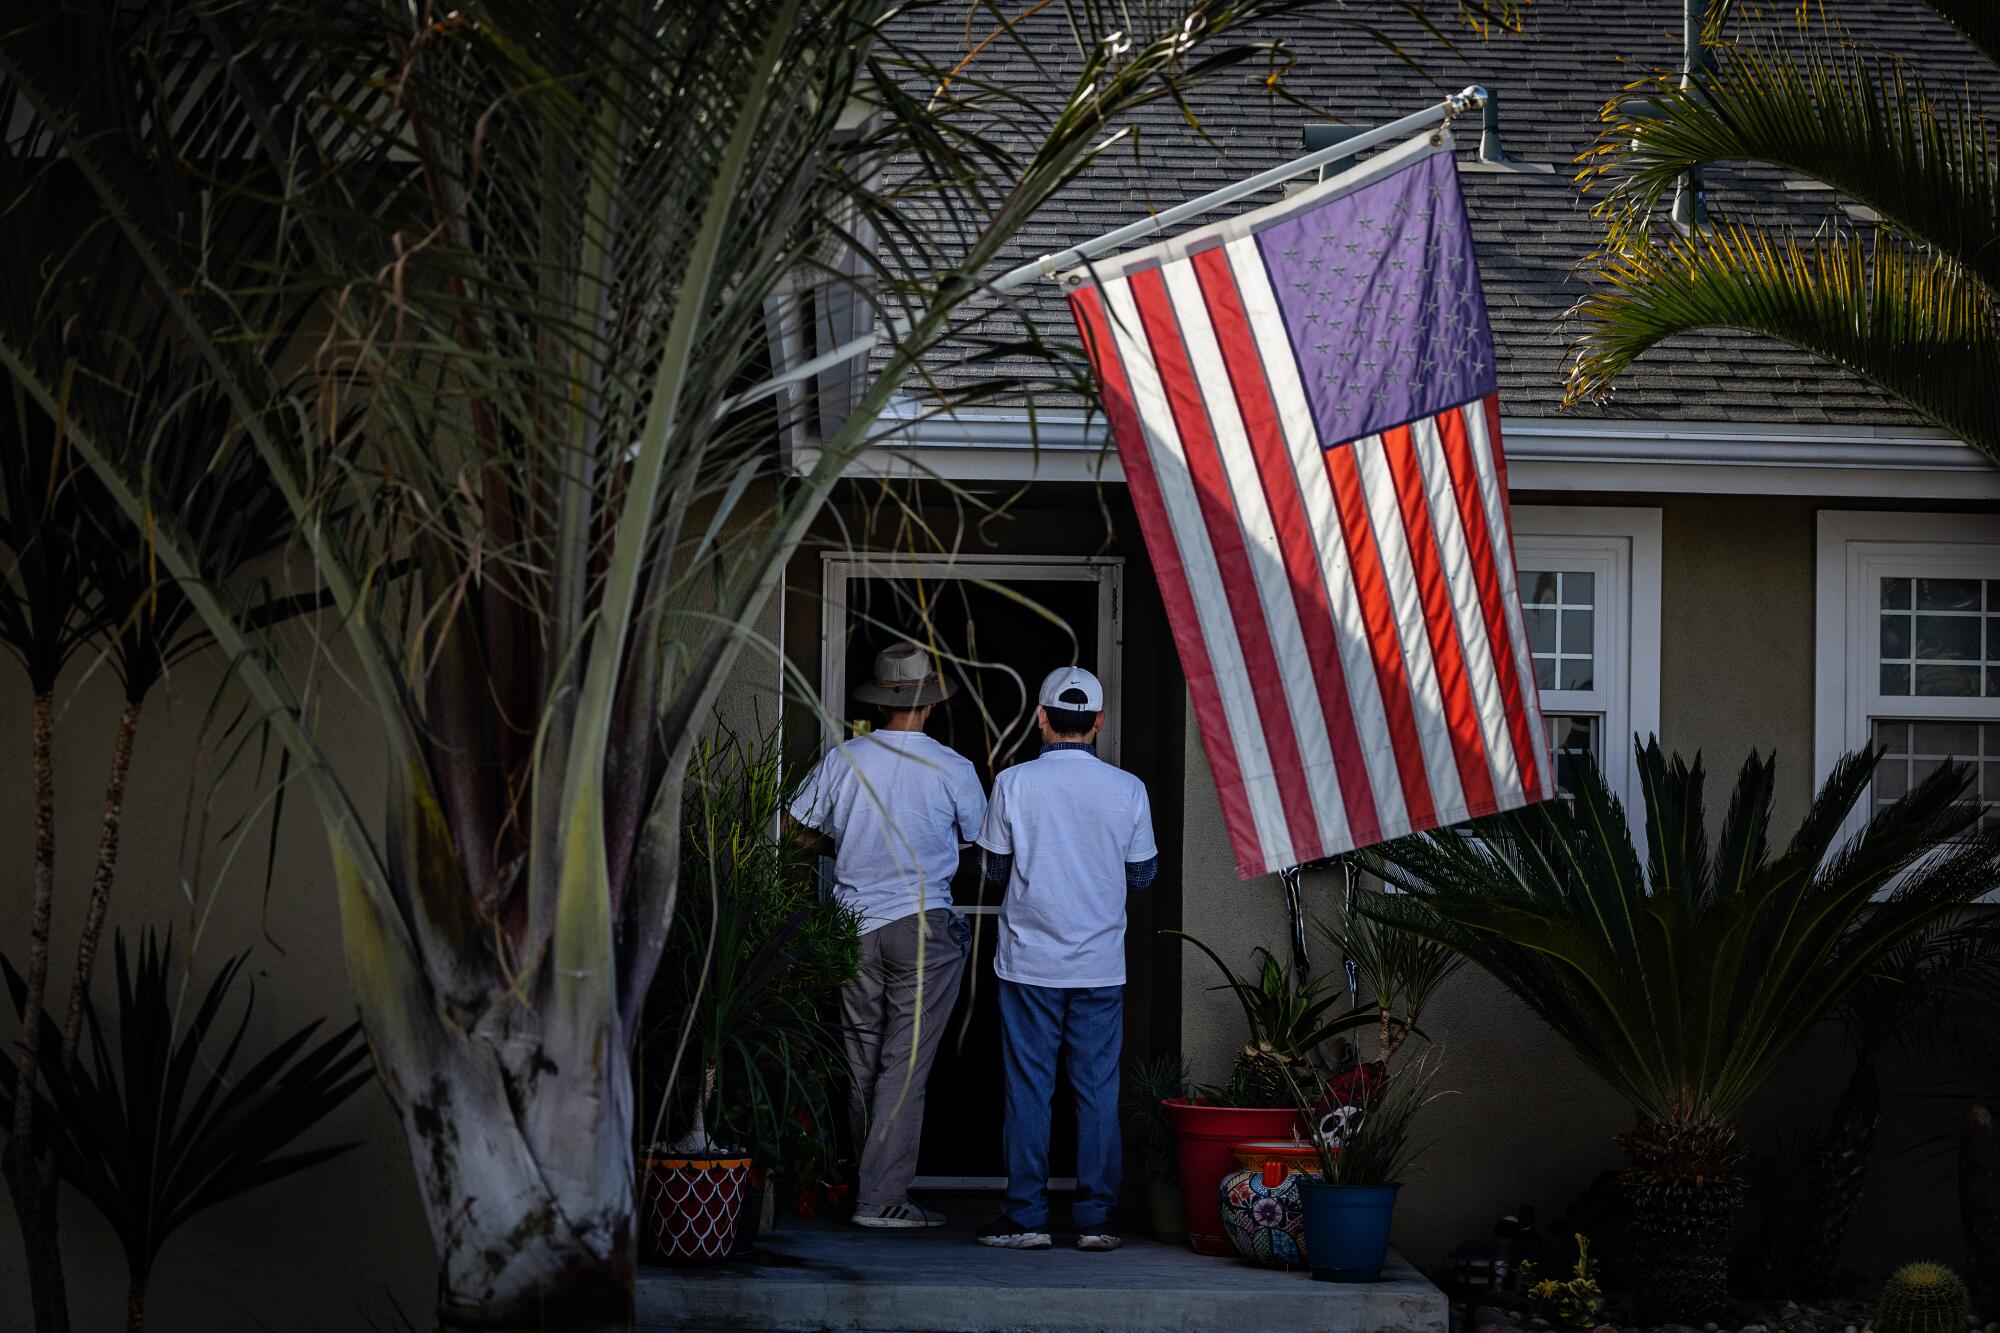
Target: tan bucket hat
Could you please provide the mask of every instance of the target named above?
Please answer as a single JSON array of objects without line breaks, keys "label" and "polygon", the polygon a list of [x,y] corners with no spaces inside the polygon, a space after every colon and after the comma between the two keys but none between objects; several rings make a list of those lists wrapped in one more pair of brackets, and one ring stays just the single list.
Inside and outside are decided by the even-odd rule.
[{"label": "tan bucket hat", "polygon": [[938,677],[933,670],[930,655],[916,644],[904,640],[885,649],[876,658],[873,680],[853,690],[854,697],[864,702],[904,709],[920,707],[947,699],[956,691],[953,684]]}]

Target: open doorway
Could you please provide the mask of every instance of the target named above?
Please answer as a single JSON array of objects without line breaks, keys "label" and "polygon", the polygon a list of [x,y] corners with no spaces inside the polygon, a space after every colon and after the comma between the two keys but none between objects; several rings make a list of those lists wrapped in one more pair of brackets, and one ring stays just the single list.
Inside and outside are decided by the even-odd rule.
[{"label": "open doorway", "polygon": [[[987,791],[999,770],[1037,755],[1033,695],[1046,671],[1071,663],[1090,669],[1106,682],[1107,706],[1098,752],[1114,764],[1120,757],[1122,559],[1051,557],[920,559],[832,554],[823,557],[821,697],[834,715],[823,737],[829,744],[869,718],[851,701],[849,690],[869,675],[876,652],[901,638],[936,645],[960,691],[933,714],[928,732],[973,762]],[[953,902],[973,919],[976,952],[929,1081],[917,1185],[926,1188],[999,1189],[1006,1183],[1001,1150],[1004,1094],[997,999],[992,967],[998,897],[984,890],[973,855],[965,855],[953,883]],[[1073,1186],[1074,1118],[1066,1081],[1059,1080],[1051,1149],[1052,1187]]]}]

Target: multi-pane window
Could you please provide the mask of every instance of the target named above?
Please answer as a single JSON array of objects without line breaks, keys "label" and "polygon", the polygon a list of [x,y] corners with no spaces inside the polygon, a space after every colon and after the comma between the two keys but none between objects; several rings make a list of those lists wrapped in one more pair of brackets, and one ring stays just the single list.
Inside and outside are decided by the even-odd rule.
[{"label": "multi-pane window", "polygon": [[1828,511],[1819,513],[1816,681],[1816,770],[1823,779],[1840,757],[1873,742],[1883,753],[1868,800],[1858,804],[1843,832],[1854,834],[1869,815],[1891,804],[1949,760],[1964,765],[1972,781],[1967,794],[1981,802],[1991,822],[2000,808],[2000,520],[1990,514]]},{"label": "multi-pane window", "polygon": [[1874,740],[1885,751],[1874,779],[1873,802],[1877,808],[1889,805],[1950,760],[1971,771],[1972,785],[1967,794],[1985,807],[1981,825],[2000,820],[2000,722],[1877,720],[1874,724]]},{"label": "multi-pane window", "polygon": [[1584,570],[1525,570],[1520,571],[1524,617],[1537,683],[1541,689],[1588,690],[1594,687],[1597,592],[1595,572]]},{"label": "multi-pane window", "polygon": [[1633,809],[1639,793],[1631,739],[1658,731],[1660,511],[1635,507],[1523,506],[1515,511],[1515,557],[1527,650],[1538,692],[1555,784],[1564,794],[1574,791],[1580,765],[1595,761],[1613,793]]},{"label": "multi-pane window", "polygon": [[1880,577],[1880,694],[1890,697],[2000,697],[2000,579],[1904,576]]}]

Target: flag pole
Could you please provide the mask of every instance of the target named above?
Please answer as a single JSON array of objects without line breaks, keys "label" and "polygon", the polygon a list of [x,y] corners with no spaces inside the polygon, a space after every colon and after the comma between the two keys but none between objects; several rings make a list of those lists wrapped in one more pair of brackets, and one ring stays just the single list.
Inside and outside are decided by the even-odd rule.
[{"label": "flag pole", "polygon": [[[1059,271],[1162,231],[1182,221],[1226,205],[1320,167],[1455,118],[1485,105],[1490,94],[1483,86],[1471,85],[1438,103],[1335,144],[1182,203],[1098,237],[1016,267],[985,286],[985,290],[1002,294],[1040,278],[1054,278]],[[909,321],[892,316],[869,332],[718,403],[717,416],[775,395],[784,388],[863,354],[886,337],[900,337],[910,329]]]}]

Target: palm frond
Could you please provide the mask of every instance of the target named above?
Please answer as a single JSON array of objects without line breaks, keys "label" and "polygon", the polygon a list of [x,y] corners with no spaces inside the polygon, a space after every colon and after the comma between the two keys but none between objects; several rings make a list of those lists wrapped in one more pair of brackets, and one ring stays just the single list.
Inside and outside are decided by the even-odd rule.
[{"label": "palm frond", "polygon": [[1616,229],[1645,221],[1689,170],[1723,162],[1755,162],[1799,172],[1874,210],[1913,249],[1923,249],[1953,261],[1985,286],[1990,296],[2000,296],[2000,146],[1981,100],[1968,91],[1952,104],[1941,103],[1904,64],[1844,47],[1815,46],[1802,56],[1777,45],[1755,42],[1731,47],[1724,69],[1689,82],[1663,77],[1633,85],[1607,107],[1597,148],[1585,156],[1584,180],[1607,187],[1596,212]]},{"label": "palm frond", "polygon": [[1884,809],[1830,856],[1826,845],[1861,795],[1875,756],[1865,754],[1835,768],[1799,837],[1774,857],[1764,834],[1773,765],[1753,756],[1741,772],[1719,844],[1694,841],[1686,813],[1700,797],[1701,766],[1663,757],[1653,741],[1640,748],[1651,840],[1661,850],[1645,878],[1617,869],[1630,852],[1629,833],[1586,812],[1604,801],[1593,765],[1577,774],[1578,812],[1527,810],[1478,821],[1473,836],[1443,831],[1389,843],[1367,855],[1369,867],[1402,892],[1369,905],[1370,914],[1455,948],[1511,989],[1644,1116],[1661,1121],[1734,1115],[1811,1030],[1883,961],[1989,891],[2000,872],[2000,835],[1966,835],[1979,810],[1964,799],[1965,774],[1946,770]]},{"label": "palm frond", "polygon": [[1577,327],[1565,404],[1609,397],[1617,377],[1649,350],[1671,337],[1707,330],[1731,329],[1766,335],[1838,364],[1912,407],[1939,428],[2000,462],[2000,314],[1991,292],[1949,256],[1913,247],[1889,231],[1877,230],[1871,239],[1843,230],[1806,239],[1732,223],[1689,236],[1623,233],[1591,262],[1600,284],[1571,311]]}]

